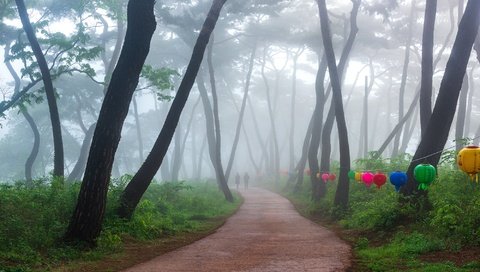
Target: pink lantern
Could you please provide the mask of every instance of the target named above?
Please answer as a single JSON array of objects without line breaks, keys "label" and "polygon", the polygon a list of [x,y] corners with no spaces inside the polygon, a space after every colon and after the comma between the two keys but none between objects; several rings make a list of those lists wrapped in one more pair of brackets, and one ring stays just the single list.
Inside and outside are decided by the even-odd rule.
[{"label": "pink lantern", "polygon": [[362,180],[367,187],[369,187],[373,184],[373,180],[374,174],[368,171],[361,174],[363,175],[361,176]]},{"label": "pink lantern", "polygon": [[336,175],[334,173],[330,173],[329,176],[329,180],[333,182],[336,178]]},{"label": "pink lantern", "polygon": [[323,173],[321,176],[321,177],[325,184],[328,180],[330,175],[329,173]]}]

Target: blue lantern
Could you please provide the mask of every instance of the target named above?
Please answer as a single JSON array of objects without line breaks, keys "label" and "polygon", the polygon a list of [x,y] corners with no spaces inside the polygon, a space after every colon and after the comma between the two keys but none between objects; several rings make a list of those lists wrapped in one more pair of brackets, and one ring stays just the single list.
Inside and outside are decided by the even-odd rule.
[{"label": "blue lantern", "polygon": [[408,178],[406,173],[399,171],[397,171],[390,174],[390,182],[395,186],[395,190],[398,192],[402,186],[406,184]]}]

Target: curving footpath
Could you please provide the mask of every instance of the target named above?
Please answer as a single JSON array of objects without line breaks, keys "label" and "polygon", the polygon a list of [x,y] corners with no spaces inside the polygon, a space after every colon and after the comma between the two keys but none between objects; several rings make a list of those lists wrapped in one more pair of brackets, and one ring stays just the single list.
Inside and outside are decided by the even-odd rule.
[{"label": "curving footpath", "polygon": [[332,232],[300,216],[289,201],[283,197],[269,191],[257,188],[252,188],[245,192],[241,191],[245,202],[236,214],[228,219],[226,223],[213,234],[194,243],[125,270],[126,272],[169,271],[301,271],[345,271],[350,265],[351,251],[349,245],[340,239]]}]

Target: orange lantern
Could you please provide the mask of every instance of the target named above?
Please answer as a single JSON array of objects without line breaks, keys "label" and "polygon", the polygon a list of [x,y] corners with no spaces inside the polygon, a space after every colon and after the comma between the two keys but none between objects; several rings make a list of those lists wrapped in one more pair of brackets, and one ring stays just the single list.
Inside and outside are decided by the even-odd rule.
[{"label": "orange lantern", "polygon": [[362,173],[360,172],[355,172],[355,179],[358,183],[362,183],[362,179],[361,176],[362,178]]},{"label": "orange lantern", "polygon": [[478,183],[478,178],[477,173],[480,172],[480,147],[476,146],[468,146],[464,148],[458,153],[457,159],[457,163],[460,169],[468,174],[472,180],[473,181],[475,176],[475,179]]}]

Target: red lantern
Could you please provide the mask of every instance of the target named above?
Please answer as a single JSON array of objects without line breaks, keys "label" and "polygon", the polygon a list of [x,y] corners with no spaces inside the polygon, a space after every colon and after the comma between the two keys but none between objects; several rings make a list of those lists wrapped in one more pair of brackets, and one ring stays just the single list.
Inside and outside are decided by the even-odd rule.
[{"label": "red lantern", "polygon": [[374,174],[370,172],[366,171],[368,172],[364,172],[361,177],[362,177],[362,180],[367,187],[370,187],[373,183],[373,178]]},{"label": "red lantern", "polygon": [[387,180],[387,176],[384,174],[380,172],[377,172],[373,177],[373,182],[377,187],[379,189],[385,184]]},{"label": "red lantern", "polygon": [[334,173],[330,173],[329,176],[329,180],[333,182],[336,178],[336,175]]}]

